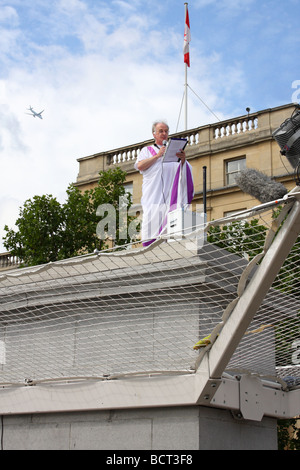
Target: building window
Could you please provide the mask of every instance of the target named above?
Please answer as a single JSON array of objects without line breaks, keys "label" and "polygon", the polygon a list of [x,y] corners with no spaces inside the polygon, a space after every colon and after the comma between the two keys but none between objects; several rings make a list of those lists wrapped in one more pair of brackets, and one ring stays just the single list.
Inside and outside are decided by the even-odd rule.
[{"label": "building window", "polygon": [[124,183],[125,192],[127,193],[127,192],[131,194],[132,196],[133,194],[133,182],[127,182],[129,183]]},{"label": "building window", "polygon": [[125,190],[125,193],[126,199],[128,198],[127,194],[128,192],[131,196],[131,201],[133,197],[133,182],[128,182],[130,183],[124,183],[123,186]]},{"label": "building window", "polygon": [[236,175],[242,170],[246,168],[246,157],[242,157],[240,158],[228,161],[225,162],[225,184],[228,185],[232,185],[236,184],[235,179]]}]

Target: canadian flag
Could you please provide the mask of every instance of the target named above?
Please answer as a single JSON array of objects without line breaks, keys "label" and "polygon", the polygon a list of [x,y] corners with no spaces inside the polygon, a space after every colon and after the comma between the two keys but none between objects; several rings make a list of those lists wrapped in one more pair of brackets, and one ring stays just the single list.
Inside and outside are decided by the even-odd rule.
[{"label": "canadian flag", "polygon": [[188,9],[186,9],[185,29],[184,30],[184,43],[183,47],[184,57],[184,63],[186,63],[189,68],[190,66],[190,62],[189,47],[189,43],[191,40],[190,27],[189,18]]}]

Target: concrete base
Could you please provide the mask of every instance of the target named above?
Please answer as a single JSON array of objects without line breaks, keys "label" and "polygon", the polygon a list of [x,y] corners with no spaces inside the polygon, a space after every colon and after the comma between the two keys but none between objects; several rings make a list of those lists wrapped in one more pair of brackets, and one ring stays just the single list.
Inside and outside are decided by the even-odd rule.
[{"label": "concrete base", "polygon": [[235,419],[230,411],[196,406],[189,407],[161,408],[69,413],[63,413],[5,416],[1,417],[3,450],[157,450],[277,450],[277,420],[269,418],[265,418],[260,422],[240,420]]}]

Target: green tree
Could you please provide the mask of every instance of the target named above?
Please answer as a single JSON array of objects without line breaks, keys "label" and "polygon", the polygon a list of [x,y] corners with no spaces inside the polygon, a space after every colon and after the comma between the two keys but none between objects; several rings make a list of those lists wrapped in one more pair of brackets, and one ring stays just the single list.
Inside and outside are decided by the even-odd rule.
[{"label": "green tree", "polygon": [[42,264],[72,257],[80,254],[93,252],[96,248],[100,250],[108,246],[105,237],[109,235],[108,231],[104,233],[104,237],[100,240],[96,233],[97,224],[106,218],[108,212],[103,210],[100,216],[98,207],[113,209],[114,213],[116,230],[112,237],[118,246],[129,242],[127,230],[120,235],[120,225],[126,228],[132,219],[127,213],[131,203],[131,195],[126,193],[124,185],[126,174],[119,167],[106,172],[102,171],[99,174],[99,181],[95,188],[82,192],[72,184],[67,188],[67,198],[65,203],[61,204],[51,195],[35,196],[31,199],[28,199],[20,209],[19,216],[15,223],[17,230],[9,229],[7,225],[3,229],[7,232],[3,238],[5,248],[20,259],[26,265],[33,265]]},{"label": "green tree", "polygon": [[35,265],[53,261],[59,258],[62,242],[62,232],[64,225],[64,217],[63,210],[59,202],[51,195],[45,195],[41,196],[35,196],[31,199],[26,200],[23,207],[20,208],[19,216],[15,223],[19,230],[9,229],[7,225],[3,228],[7,233],[3,239],[5,248],[9,250],[11,254],[18,257],[26,264],[31,265]]},{"label": "green tree", "polygon": [[298,426],[298,418],[291,418],[293,419],[282,420],[278,420],[278,450],[300,450],[300,429]]},{"label": "green tree", "polygon": [[[114,233],[111,234],[110,227],[106,226],[107,237],[114,239],[115,245],[123,245],[130,242],[127,227],[134,217],[128,215],[127,211],[131,206],[131,194],[125,191],[124,185],[126,177],[126,173],[117,167],[115,170],[100,171],[100,178],[97,186],[91,190],[92,214],[95,215],[97,223],[99,224],[99,220],[107,219],[107,211],[105,211],[105,206],[109,205],[114,212],[113,216],[116,223]],[[100,249],[106,247],[102,240],[100,240]],[[99,207],[103,209],[99,211],[101,215],[97,215],[97,211]]]},{"label": "green tree", "polygon": [[234,222],[221,226],[212,226],[210,227],[207,239],[210,243],[213,243],[222,248],[223,248],[232,253],[242,256],[246,255],[251,259],[262,251],[266,235],[267,229],[264,225],[260,225],[258,219],[253,219],[249,221],[240,221]]}]

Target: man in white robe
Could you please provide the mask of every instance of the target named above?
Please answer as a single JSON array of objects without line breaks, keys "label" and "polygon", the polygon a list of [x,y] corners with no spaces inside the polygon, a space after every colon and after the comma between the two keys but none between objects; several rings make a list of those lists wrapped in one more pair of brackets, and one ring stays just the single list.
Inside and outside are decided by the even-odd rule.
[{"label": "man in white robe", "polygon": [[162,233],[166,230],[167,218],[168,212],[187,205],[191,203],[194,193],[192,173],[191,165],[186,160],[185,153],[183,150],[177,154],[178,162],[163,162],[163,156],[166,150],[164,143],[168,138],[169,132],[169,128],[167,124],[163,122],[157,122],[153,124],[152,130],[155,141],[154,145],[143,148],[139,154],[134,167],[143,175],[142,196],[141,202],[143,210],[143,215],[142,228],[141,232],[143,245],[148,246]]}]

